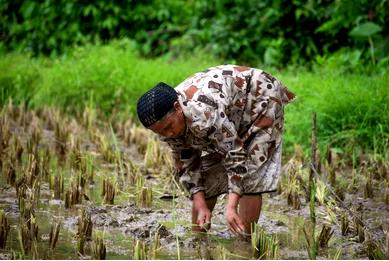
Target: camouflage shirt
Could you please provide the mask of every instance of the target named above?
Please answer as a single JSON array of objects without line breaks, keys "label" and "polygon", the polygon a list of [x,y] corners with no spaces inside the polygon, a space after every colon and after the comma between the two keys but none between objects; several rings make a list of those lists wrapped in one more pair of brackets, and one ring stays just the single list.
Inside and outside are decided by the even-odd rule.
[{"label": "camouflage shirt", "polygon": [[[186,119],[186,133],[180,138],[162,138],[172,148],[173,156],[179,177],[185,175],[190,177],[186,187],[191,195],[203,189],[200,175],[194,175],[200,170],[200,157],[205,153],[219,153],[224,159],[223,163],[227,172],[229,191],[241,194],[245,193],[242,180],[248,171],[247,161],[252,159],[254,153],[256,159],[255,164],[258,169],[271,157],[274,150],[281,143],[283,124],[283,106],[295,97],[276,78],[261,70],[247,67],[232,65],[220,65],[195,74],[184,81],[175,88],[178,94],[178,99]],[[255,150],[248,150],[249,144],[254,135],[261,139],[260,147],[256,146]]]}]

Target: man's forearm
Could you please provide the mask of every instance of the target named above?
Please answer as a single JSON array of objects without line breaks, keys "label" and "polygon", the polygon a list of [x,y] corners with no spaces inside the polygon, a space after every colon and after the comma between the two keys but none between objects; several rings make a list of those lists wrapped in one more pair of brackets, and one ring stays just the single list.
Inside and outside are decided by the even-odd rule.
[{"label": "man's forearm", "polygon": [[236,210],[239,202],[240,196],[239,194],[232,192],[231,191],[228,195],[228,198],[227,209],[230,208]]},{"label": "man's forearm", "polygon": [[194,194],[193,195],[193,205],[197,206],[198,207],[204,207],[204,206],[206,207],[205,193],[202,191],[200,191]]}]

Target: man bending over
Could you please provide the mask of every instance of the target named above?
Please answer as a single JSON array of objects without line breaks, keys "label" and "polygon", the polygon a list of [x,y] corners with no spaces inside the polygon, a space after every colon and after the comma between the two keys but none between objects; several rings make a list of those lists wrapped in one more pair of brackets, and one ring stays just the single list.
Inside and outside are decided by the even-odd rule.
[{"label": "man bending over", "polygon": [[262,194],[275,191],[280,176],[283,126],[284,116],[284,106],[294,98],[294,94],[287,89],[281,82],[269,74],[259,69],[233,65],[220,65],[195,74],[174,88],[164,83],[160,83],[148,91],[138,100],[137,111],[139,119],[143,125],[159,135],[171,147],[176,169],[175,177],[191,195],[192,203],[192,220],[194,231],[204,231],[211,220],[212,211],[220,194],[228,193],[226,217],[230,229],[236,234],[251,233],[251,225],[258,222],[262,203]]}]

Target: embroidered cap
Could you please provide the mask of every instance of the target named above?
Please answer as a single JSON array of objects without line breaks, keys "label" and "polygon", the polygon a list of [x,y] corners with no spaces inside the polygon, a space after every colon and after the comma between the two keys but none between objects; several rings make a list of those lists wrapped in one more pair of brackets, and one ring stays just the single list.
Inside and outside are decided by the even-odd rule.
[{"label": "embroidered cap", "polygon": [[154,87],[142,95],[139,99],[137,105],[137,111],[138,117],[141,122],[145,127],[149,127],[163,117],[174,107],[174,103],[178,98],[176,91],[170,86],[165,83],[161,82]]}]

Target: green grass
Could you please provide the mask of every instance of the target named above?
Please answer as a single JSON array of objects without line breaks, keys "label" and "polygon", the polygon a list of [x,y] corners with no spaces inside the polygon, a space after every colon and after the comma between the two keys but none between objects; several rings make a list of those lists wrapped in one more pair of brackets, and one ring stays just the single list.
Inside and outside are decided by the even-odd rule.
[{"label": "green grass", "polygon": [[[32,58],[25,54],[12,53],[0,55],[0,104],[6,104],[11,97],[15,103],[25,101],[29,107],[55,106],[71,113],[77,113],[87,106],[95,107],[106,114],[119,114],[125,117],[134,113],[137,100],[144,91],[152,87],[159,81],[163,81],[174,86],[192,74],[211,66],[224,63],[203,53],[182,57],[173,57],[168,55],[154,59],[139,58],[132,41],[122,40],[103,45],[75,47],[72,52],[56,58]],[[288,67],[283,70],[263,68],[283,81],[298,97],[295,102],[286,107],[285,140],[285,150],[291,152],[294,144],[302,144],[307,152],[309,148],[311,117],[313,111],[317,112],[319,141],[322,146],[329,141],[344,151],[348,149],[369,150],[385,155],[385,150],[388,144],[389,123],[388,118],[388,105],[389,101],[388,90],[389,74],[386,68],[366,73],[346,71],[332,62],[330,65],[317,66],[312,69]]]}]

